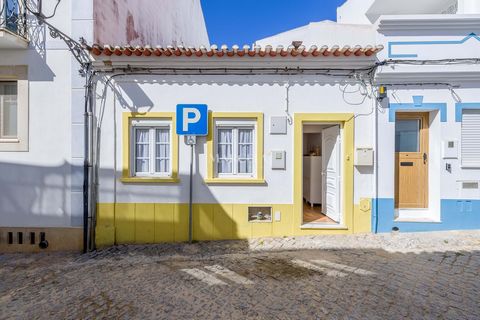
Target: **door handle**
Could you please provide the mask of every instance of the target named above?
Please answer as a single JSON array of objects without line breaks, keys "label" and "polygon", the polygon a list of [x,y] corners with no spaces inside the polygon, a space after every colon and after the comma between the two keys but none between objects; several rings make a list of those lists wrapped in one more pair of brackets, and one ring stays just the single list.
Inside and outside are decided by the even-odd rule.
[{"label": "door handle", "polygon": [[423,159],[425,165],[427,161],[427,154],[425,153],[423,153]]}]

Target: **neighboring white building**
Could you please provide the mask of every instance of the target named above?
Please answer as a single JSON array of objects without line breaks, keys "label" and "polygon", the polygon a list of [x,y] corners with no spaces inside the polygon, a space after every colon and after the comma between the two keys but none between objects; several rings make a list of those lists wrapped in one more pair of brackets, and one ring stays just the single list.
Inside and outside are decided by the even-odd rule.
[{"label": "neighboring white building", "polygon": [[[368,12],[374,13],[373,17],[379,16],[375,22],[378,32],[378,43],[383,43],[386,49],[378,56],[380,61],[392,60],[379,68],[376,77],[376,84],[387,86],[388,96],[381,104],[381,110],[378,114],[378,190],[373,219],[373,231],[385,232],[398,228],[402,231],[454,230],[459,229],[480,229],[480,98],[480,37],[480,6],[478,1],[442,1],[436,1],[427,6],[417,5],[418,12],[404,12],[409,15],[392,15],[391,6],[386,9],[377,0]],[[406,137],[411,126],[418,122],[419,117],[413,118],[411,111],[428,118],[427,123],[420,133],[420,144],[415,153],[398,153],[400,135]],[[403,180],[399,186],[394,173],[399,169],[400,176],[423,175],[424,180]],[[416,146],[402,146],[400,151],[410,151]],[[407,156],[421,158],[417,160],[409,160]],[[401,196],[402,190],[411,190]],[[414,167],[408,167],[412,161]],[[399,160],[394,160],[397,153]],[[422,169],[415,169],[418,164]],[[405,141],[413,141],[407,137]]]},{"label": "neighboring white building", "polygon": [[381,15],[394,15],[398,16],[405,15],[422,15],[445,14],[480,14],[480,2],[476,0],[406,0],[402,1],[392,0],[347,0],[337,11],[337,22],[343,24],[375,24]]},{"label": "neighboring white building", "polygon": [[[0,251],[26,251],[37,250],[42,231],[49,244],[48,250],[71,249],[82,249],[83,203],[84,129],[85,78],[79,75],[79,65],[61,38],[52,39],[47,25],[39,25],[37,20],[30,11],[23,7],[23,0],[0,0],[0,84],[0,120],[2,132],[0,136]],[[123,0],[84,0],[80,1],[62,0],[55,11],[56,0],[43,0],[43,12],[46,16],[56,13],[48,22],[76,41],[82,36],[87,43],[115,41],[121,43],[144,44],[140,40],[161,44],[208,45],[208,39],[199,0],[174,1],[154,1],[142,0],[143,6],[137,4],[141,1]],[[38,9],[38,1],[27,1],[33,12]],[[148,15],[138,10],[154,11],[156,16]],[[171,26],[175,27],[175,32],[171,32]],[[107,10],[113,6],[116,11]],[[131,39],[124,38],[130,33]]]}]

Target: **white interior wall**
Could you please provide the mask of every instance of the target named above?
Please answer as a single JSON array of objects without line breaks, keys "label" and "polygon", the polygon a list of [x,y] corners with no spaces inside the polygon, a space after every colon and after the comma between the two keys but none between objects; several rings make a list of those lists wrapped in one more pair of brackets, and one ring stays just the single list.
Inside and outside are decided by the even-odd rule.
[{"label": "white interior wall", "polygon": [[303,154],[306,155],[310,154],[310,152],[315,151],[316,147],[320,148],[321,151],[322,142],[322,138],[321,133],[304,133],[304,147]]}]

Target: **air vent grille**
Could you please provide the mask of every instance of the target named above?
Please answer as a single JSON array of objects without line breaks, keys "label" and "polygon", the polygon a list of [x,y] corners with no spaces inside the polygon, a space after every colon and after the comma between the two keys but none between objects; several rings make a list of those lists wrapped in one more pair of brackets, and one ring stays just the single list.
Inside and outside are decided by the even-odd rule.
[{"label": "air vent grille", "polygon": [[[22,231],[17,231],[18,229],[16,230],[8,231],[1,234],[0,239],[0,244],[15,245],[35,245],[37,244],[36,237],[36,232],[30,231],[32,232]],[[43,234],[43,238],[45,238],[46,237],[44,231],[39,234]]]},{"label": "air vent grille", "polygon": [[465,189],[479,189],[479,182],[463,182],[462,184],[462,188]]}]

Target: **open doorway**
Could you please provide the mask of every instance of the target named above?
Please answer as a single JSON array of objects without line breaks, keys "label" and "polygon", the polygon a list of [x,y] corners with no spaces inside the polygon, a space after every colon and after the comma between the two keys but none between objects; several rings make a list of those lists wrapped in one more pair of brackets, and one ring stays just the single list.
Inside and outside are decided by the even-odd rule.
[{"label": "open doorway", "polygon": [[341,208],[340,204],[341,194],[341,150],[340,125],[333,123],[304,123],[303,128],[303,204],[303,224],[341,224]]}]

